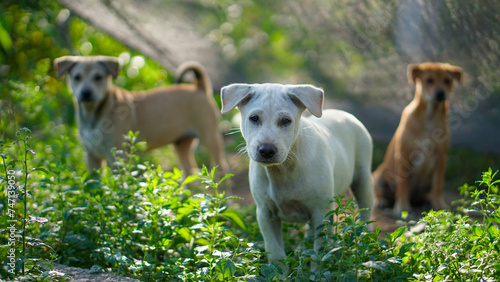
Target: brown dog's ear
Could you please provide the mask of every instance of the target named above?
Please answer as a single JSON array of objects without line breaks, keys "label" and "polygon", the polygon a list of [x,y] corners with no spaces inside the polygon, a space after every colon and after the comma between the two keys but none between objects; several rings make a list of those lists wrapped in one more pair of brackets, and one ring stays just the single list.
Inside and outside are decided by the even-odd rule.
[{"label": "brown dog's ear", "polygon": [[78,57],[72,56],[64,56],[54,60],[54,66],[57,73],[57,78],[58,78],[71,69],[78,61]]},{"label": "brown dog's ear", "polygon": [[255,93],[253,90],[251,85],[247,84],[232,84],[227,86],[226,86],[221,89],[221,97],[222,107],[221,111],[223,114],[230,111],[240,104],[243,100],[248,99]]},{"label": "brown dog's ear", "polygon": [[450,66],[448,69],[448,70],[454,79],[458,81],[456,82],[462,83],[462,74],[463,72],[461,68],[456,66]]},{"label": "brown dog's ear", "polygon": [[288,93],[292,99],[296,99],[316,117],[321,117],[322,115],[323,102],[324,98],[324,93],[322,89],[315,87],[311,85],[293,85],[288,89]]},{"label": "brown dog's ear", "polygon": [[113,78],[117,78],[118,74],[120,70],[120,66],[118,58],[105,56],[97,56],[96,58],[96,62],[97,61],[105,66],[105,67],[113,77]]},{"label": "brown dog's ear", "polygon": [[417,64],[409,64],[407,68],[407,74],[408,82],[411,84],[415,83],[417,78],[419,77],[422,71],[421,70],[419,65]]}]

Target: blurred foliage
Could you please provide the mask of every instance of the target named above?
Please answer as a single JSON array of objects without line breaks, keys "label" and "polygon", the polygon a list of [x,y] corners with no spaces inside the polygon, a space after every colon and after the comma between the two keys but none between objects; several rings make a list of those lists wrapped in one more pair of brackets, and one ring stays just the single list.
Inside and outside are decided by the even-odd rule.
[{"label": "blurred foliage", "polygon": [[200,0],[186,2],[188,7],[199,12],[192,17],[201,19],[202,31],[208,30],[210,39],[220,45],[229,64],[233,65],[234,81],[265,82],[271,81],[287,83],[314,83],[326,89],[326,94],[332,98],[353,99],[361,101],[372,100],[390,103],[406,103],[413,94],[406,80],[406,64],[428,61],[441,61],[462,66],[467,76],[464,88],[457,89],[459,98],[480,95],[476,90],[485,85],[489,95],[499,97],[500,87],[495,78],[499,73],[500,19],[498,14],[500,2],[493,0],[473,2],[467,0],[430,2],[409,0],[402,1],[368,0],[349,1],[329,0],[272,2],[261,0],[249,1],[245,0],[223,1]]},{"label": "blurred foliage", "polygon": [[[72,98],[64,79],[56,79],[52,60],[65,55],[102,55],[117,56],[121,58],[123,70],[115,81],[117,85],[132,90],[151,88],[172,83],[175,79],[157,64],[138,53],[130,50],[112,38],[96,30],[80,19],[72,16],[70,12],[54,1],[42,0],[44,1],[3,1],[0,8],[0,50],[0,138],[13,138],[16,128],[28,127],[39,134],[44,131],[49,135],[55,134],[51,129],[61,124],[73,125],[67,129],[74,129],[75,120]],[[49,137],[41,135],[42,140]],[[13,42],[10,45],[3,42]],[[70,133],[75,136],[74,130]]]}]

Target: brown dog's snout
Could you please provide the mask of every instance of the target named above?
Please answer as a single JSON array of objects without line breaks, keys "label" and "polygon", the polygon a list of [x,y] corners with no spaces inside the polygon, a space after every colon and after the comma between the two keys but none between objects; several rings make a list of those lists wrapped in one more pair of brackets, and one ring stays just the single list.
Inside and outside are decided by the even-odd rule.
[{"label": "brown dog's snout", "polygon": [[262,144],[260,145],[259,145],[257,149],[258,149],[259,155],[265,159],[269,159],[275,156],[277,151],[277,147],[271,144]]},{"label": "brown dog's snout", "polygon": [[440,89],[435,92],[435,100],[438,101],[442,101],[446,100],[446,94],[444,90]]}]

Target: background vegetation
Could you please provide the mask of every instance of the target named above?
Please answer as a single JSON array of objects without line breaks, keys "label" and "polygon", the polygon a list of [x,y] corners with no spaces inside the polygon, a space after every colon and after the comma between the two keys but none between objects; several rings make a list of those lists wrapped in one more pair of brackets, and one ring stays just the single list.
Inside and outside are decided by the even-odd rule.
[{"label": "background vegetation", "polygon": [[[384,235],[384,231],[365,233],[363,224],[356,222],[357,216],[353,202],[344,201],[325,223],[325,232],[330,226],[336,233],[324,232],[330,242],[320,253],[315,255],[301,225],[285,224],[288,273],[283,274],[278,267],[266,264],[262,239],[256,223],[254,207],[229,207],[223,187],[228,180],[221,182],[206,168],[200,176],[182,180],[169,147],[148,155],[140,154],[141,146],[131,134],[128,141],[133,151],[123,161],[117,175],[105,168],[98,179],[87,175],[83,161],[84,152],[78,141],[71,95],[63,79],[56,79],[52,64],[55,58],[69,54],[121,56],[124,68],[114,83],[131,90],[151,88],[172,83],[174,79],[170,72],[79,19],[55,1],[6,1],[0,3],[0,152],[2,160],[0,167],[0,183],[4,189],[0,198],[1,259],[0,278],[5,279],[20,275],[23,262],[30,279],[58,278],[59,273],[51,273],[41,266],[55,262],[136,277],[142,280],[223,281],[231,280],[270,281],[288,276],[290,280],[350,280],[361,279],[382,281],[407,279],[426,280],[458,280],[499,279],[499,215],[498,184],[490,171],[485,173],[478,191],[467,185],[461,188],[464,200],[457,204],[459,212],[429,212],[421,221],[427,223],[426,231],[418,235],[407,234],[405,227]],[[222,1],[207,5],[207,9],[222,9],[225,13],[215,13],[203,20],[209,25],[218,26],[213,35],[239,70],[239,75],[257,81],[271,73],[325,83],[331,79],[317,62],[322,60],[316,52],[325,48],[319,41],[306,38],[303,31],[314,27],[295,22],[285,17],[274,16],[268,2]],[[500,157],[456,148],[450,151],[446,182],[454,191],[464,183],[473,184],[489,166],[498,169]],[[356,49],[351,41],[341,41],[331,49],[353,48],[344,76],[333,77],[333,86],[342,98],[354,93],[350,87],[364,76],[358,68],[368,65],[377,53]],[[16,220],[15,275],[9,274],[8,244],[11,233],[9,218],[13,211]],[[14,170],[17,204],[8,201],[9,173]],[[374,39],[386,50],[395,50],[383,31]],[[227,138],[227,152],[233,152],[242,139],[237,134]],[[386,143],[376,143],[374,166],[381,162]],[[311,259],[324,266],[319,273],[308,273]],[[469,16],[474,13],[462,15],[457,8],[449,17]],[[493,71],[489,63],[481,65],[484,72]],[[349,23],[349,18],[342,14],[331,14]],[[352,25],[355,34],[362,34],[359,28]],[[198,154],[199,162],[205,162],[204,154]],[[374,12],[382,9],[374,4]],[[481,9],[473,5],[472,12]],[[466,214],[480,216],[471,219]]]}]

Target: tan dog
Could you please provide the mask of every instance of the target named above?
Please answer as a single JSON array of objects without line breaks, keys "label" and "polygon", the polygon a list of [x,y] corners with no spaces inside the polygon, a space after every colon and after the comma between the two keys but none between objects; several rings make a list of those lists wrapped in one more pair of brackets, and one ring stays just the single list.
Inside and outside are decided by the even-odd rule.
[{"label": "tan dog", "polygon": [[89,57],[65,56],[55,60],[55,65],[58,77],[67,72],[69,73],[68,81],[74,95],[74,100],[77,111],[76,115],[80,136],[87,153],[87,166],[90,171],[102,167],[103,160],[107,160],[109,166],[113,164],[112,147],[122,148],[123,136],[130,131],[140,131],[138,139],[147,141],[148,150],[172,143],[174,144],[180,163],[187,175],[196,165],[193,154],[194,140],[198,138],[211,155],[212,165],[220,165],[223,171],[227,170],[223,149],[223,140],[218,128],[218,123],[220,119],[218,108],[212,97],[211,83],[202,66],[193,62],[187,63],[179,67],[177,74],[177,82],[182,81],[183,76],[190,71],[194,72],[196,79],[196,85],[181,84],[140,92],[130,92],[112,84],[111,77],[117,78],[119,70],[118,58],[101,56]]},{"label": "tan dog", "polygon": [[451,95],[454,79],[461,83],[462,73],[461,68],[442,63],[424,63],[419,65],[409,64],[407,73],[409,82],[417,84],[414,99],[403,111],[400,123],[389,145],[383,162],[373,174],[377,201],[381,207],[394,205],[394,214],[400,216],[402,210],[411,211],[411,202],[416,204],[428,201],[436,211],[447,207],[442,197],[446,160],[450,137],[448,119],[448,103],[447,98]]}]

